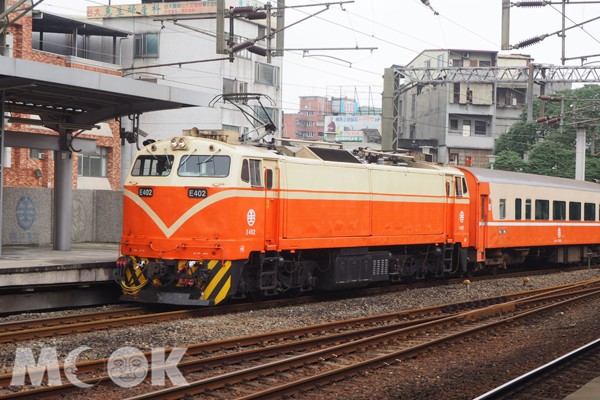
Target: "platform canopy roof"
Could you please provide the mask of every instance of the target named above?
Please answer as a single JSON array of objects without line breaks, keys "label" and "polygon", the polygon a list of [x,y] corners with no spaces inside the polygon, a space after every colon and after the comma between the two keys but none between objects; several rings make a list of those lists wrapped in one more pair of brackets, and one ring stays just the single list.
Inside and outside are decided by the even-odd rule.
[{"label": "platform canopy roof", "polygon": [[0,92],[4,92],[4,112],[39,115],[39,124],[56,131],[67,129],[88,129],[97,123],[122,116],[139,114],[154,111],[196,106],[207,106],[214,95],[169,86],[135,80],[114,75],[75,68],[64,67],[9,57],[0,57]]},{"label": "platform canopy roof", "polygon": [[84,18],[72,17],[64,16],[43,11],[33,10],[32,32],[55,33],[72,34],[76,30],[77,34],[95,36],[122,37],[127,37],[133,33],[128,31],[104,26],[98,23],[92,22]]}]

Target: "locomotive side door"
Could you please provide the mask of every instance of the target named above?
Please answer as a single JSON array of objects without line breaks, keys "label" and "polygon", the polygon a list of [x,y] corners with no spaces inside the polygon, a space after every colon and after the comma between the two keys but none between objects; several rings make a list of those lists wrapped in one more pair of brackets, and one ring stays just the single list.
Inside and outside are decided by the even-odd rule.
[{"label": "locomotive side door", "polygon": [[265,227],[264,231],[265,239],[265,250],[276,250],[278,242],[278,234],[280,182],[280,173],[277,161],[264,159],[264,165],[265,199]]}]

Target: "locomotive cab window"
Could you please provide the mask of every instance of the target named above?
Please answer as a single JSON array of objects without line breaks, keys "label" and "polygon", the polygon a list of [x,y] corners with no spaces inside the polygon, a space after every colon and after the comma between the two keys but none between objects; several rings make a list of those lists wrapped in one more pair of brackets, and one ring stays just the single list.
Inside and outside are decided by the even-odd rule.
[{"label": "locomotive cab window", "polygon": [[260,160],[256,160],[250,159],[251,160],[244,159],[242,164],[241,179],[243,181],[251,184],[252,187],[262,187],[261,180],[261,164]]},{"label": "locomotive cab window", "polygon": [[178,170],[178,175],[184,177],[225,177],[229,175],[230,163],[230,156],[208,155],[193,155],[189,154],[182,157]]},{"label": "locomotive cab window", "polygon": [[456,197],[462,197],[462,185],[457,177],[456,179],[455,177],[455,191]]},{"label": "locomotive cab window", "polygon": [[595,221],[596,219],[596,207],[594,203],[585,203],[584,206],[584,220],[587,221]]},{"label": "locomotive cab window", "polygon": [[574,221],[581,221],[581,203],[579,202],[569,202],[569,220]]},{"label": "locomotive cab window", "polygon": [[141,155],[136,159],[131,172],[132,176],[167,176],[170,174],[174,157],[171,155],[168,156],[164,155]]}]

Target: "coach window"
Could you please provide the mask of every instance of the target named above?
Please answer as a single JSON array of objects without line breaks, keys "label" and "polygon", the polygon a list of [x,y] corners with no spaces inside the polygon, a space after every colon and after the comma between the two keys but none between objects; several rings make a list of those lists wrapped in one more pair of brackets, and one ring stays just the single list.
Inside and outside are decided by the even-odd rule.
[{"label": "coach window", "polygon": [[549,200],[535,200],[535,219],[538,220],[549,220]]},{"label": "coach window", "polygon": [[579,202],[569,202],[569,220],[574,221],[581,221],[581,203]]},{"label": "coach window", "polygon": [[553,201],[553,220],[566,220],[566,202],[564,201]]},{"label": "coach window", "polygon": [[506,219],[506,199],[500,199],[499,202],[499,218],[502,219]]},{"label": "coach window", "polygon": [[241,177],[242,181],[250,183],[252,187],[261,187],[261,164],[260,160],[256,160],[250,159],[251,160],[244,159],[242,166]]},{"label": "coach window", "polygon": [[587,221],[595,221],[596,219],[596,214],[595,216],[596,211],[596,207],[594,203],[585,203],[584,206],[584,220]]},{"label": "coach window", "polygon": [[516,199],[515,200],[515,219],[517,220],[521,220],[522,218],[522,199],[518,198]]},{"label": "coach window", "polygon": [[525,219],[527,220],[531,220],[532,218],[532,204],[531,199],[526,199],[525,204]]}]

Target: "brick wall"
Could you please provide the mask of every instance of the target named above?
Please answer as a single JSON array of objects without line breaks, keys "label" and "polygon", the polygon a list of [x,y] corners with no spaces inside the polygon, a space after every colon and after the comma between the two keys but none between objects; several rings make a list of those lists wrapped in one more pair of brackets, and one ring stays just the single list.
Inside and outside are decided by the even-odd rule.
[{"label": "brick wall", "polygon": [[[11,150],[11,166],[4,169],[4,186],[50,188],[54,186],[54,159],[52,151],[43,151],[43,159],[30,159],[30,149],[15,148]],[[32,49],[32,16],[25,16],[12,25],[8,29],[13,36],[13,57],[48,64],[87,70],[113,75],[122,76],[120,71],[102,68],[98,66],[84,64],[73,58]],[[119,136],[119,123],[115,121],[107,121],[112,131],[112,137],[100,136],[85,134],[79,135],[83,138],[96,138],[97,146],[108,147],[107,177],[113,190],[120,190],[120,174],[121,142]],[[10,129],[16,131],[29,132],[57,136],[58,132],[21,124],[11,124]],[[77,179],[78,153],[72,153],[73,171],[73,187],[77,188]],[[15,114],[12,116],[28,118],[29,115]]]}]

